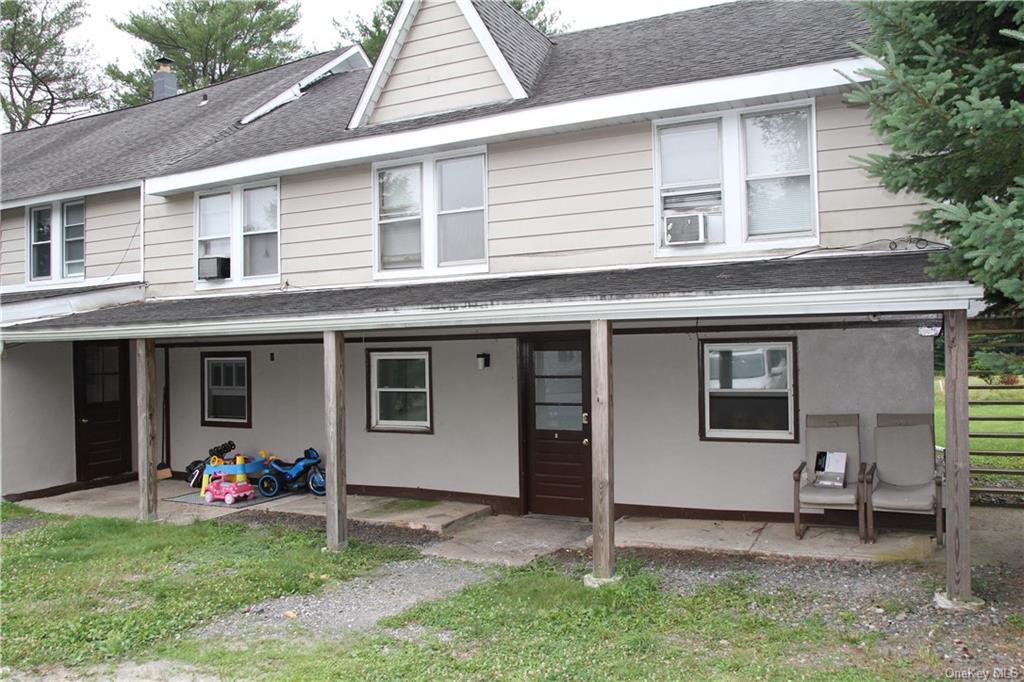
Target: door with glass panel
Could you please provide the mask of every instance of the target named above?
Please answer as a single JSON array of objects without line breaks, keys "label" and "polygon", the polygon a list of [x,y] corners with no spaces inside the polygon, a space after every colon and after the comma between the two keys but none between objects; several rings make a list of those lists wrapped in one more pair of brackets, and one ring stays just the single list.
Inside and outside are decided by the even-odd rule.
[{"label": "door with glass panel", "polygon": [[523,396],[526,427],[526,511],[533,513],[586,517],[591,516],[590,381],[589,343],[586,336],[524,341],[522,356],[526,389]]},{"label": "door with glass panel", "polygon": [[131,470],[130,403],[128,349],[128,341],[92,341],[74,343],[75,409],[76,415],[76,458],[77,480],[84,481],[121,474]]}]

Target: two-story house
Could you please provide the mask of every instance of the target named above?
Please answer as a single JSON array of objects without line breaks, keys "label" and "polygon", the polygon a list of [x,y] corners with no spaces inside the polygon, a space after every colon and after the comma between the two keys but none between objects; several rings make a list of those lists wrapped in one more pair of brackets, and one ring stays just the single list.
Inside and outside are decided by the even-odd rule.
[{"label": "two-story house", "polygon": [[336,543],[348,491],[484,501],[500,513],[593,516],[597,532],[616,514],[784,518],[793,512],[793,470],[805,458],[804,431],[808,415],[857,415],[862,459],[871,463],[876,414],[933,412],[933,332],[983,294],[979,287],[926,274],[931,242],[908,234],[919,199],[888,193],[861,170],[855,157],[883,149],[865,111],[844,98],[869,62],[850,45],[867,32],[853,8],[841,3],[739,2],[546,38],[502,1],[406,0],[375,65],[357,48],[338,50],[144,105],[3,136],[1,245],[3,493],[20,493],[139,472],[146,514],[157,504],[151,468],[161,458],[177,471],[228,439],[247,455],[262,449],[288,458],[313,445],[326,455]]}]

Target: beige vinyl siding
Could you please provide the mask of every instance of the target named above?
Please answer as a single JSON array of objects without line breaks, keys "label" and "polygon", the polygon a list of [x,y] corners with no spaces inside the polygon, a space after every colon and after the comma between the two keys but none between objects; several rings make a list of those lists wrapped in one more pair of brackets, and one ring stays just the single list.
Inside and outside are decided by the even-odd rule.
[{"label": "beige vinyl siding", "polygon": [[21,208],[3,210],[0,214],[0,285],[17,285],[24,284],[26,280],[25,209]]},{"label": "beige vinyl siding", "polygon": [[497,272],[640,263],[652,260],[653,178],[650,123],[638,123],[490,145],[488,152],[489,236],[490,270]]},{"label": "beige vinyl siding", "polygon": [[893,238],[909,234],[908,224],[915,221],[915,213],[924,206],[919,198],[905,193],[891,194],[885,190],[861,168],[855,158],[888,151],[871,127],[867,108],[852,106],[844,102],[842,96],[835,95],[816,99],[819,219],[822,246],[852,246],[878,240]]},{"label": "beige vinyl siding", "polygon": [[151,296],[187,295],[195,293],[193,260],[193,221],[194,217],[193,194],[190,192],[169,197],[146,196],[145,212],[145,276],[149,286],[148,291]]},{"label": "beige vinyl siding", "polygon": [[424,2],[414,19],[391,72],[378,98],[369,120],[374,123],[404,119],[432,113],[481,105],[510,99],[510,94],[455,2]]},{"label": "beige vinyl siding", "polygon": [[370,165],[335,169],[281,178],[281,254],[282,282],[301,287],[348,284],[371,281],[373,258],[371,172]]},{"label": "beige vinyl siding", "polygon": [[90,278],[108,277],[116,275],[138,274],[140,267],[140,247],[139,217],[140,213],[139,190],[131,189],[118,192],[87,196],[85,202],[85,277]]}]

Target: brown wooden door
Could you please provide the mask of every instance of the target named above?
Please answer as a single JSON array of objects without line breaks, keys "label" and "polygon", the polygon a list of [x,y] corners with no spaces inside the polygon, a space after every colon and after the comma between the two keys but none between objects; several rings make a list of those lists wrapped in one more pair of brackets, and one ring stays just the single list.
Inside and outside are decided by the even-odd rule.
[{"label": "brown wooden door", "polygon": [[83,481],[121,474],[131,470],[129,358],[127,341],[98,341],[94,342],[75,342],[74,350],[77,479]]},{"label": "brown wooden door", "polygon": [[522,355],[525,384],[526,504],[528,512],[535,513],[587,517],[591,516],[590,387],[589,340],[584,336],[567,337],[525,341]]}]

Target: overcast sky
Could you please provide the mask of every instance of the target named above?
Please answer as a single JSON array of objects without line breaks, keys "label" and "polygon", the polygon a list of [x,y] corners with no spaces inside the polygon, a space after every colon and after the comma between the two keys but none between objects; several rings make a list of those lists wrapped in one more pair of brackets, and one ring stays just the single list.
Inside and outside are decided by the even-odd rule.
[{"label": "overcast sky", "polygon": [[[561,10],[563,20],[567,20],[574,30],[622,22],[720,2],[724,0],[598,0],[547,0],[549,8]],[[129,12],[150,8],[158,3],[154,0],[88,0],[90,16],[75,35],[76,39],[89,42],[98,63],[102,65],[113,62],[125,67],[134,66],[134,54],[137,43],[111,25],[110,18],[124,18]],[[338,36],[332,25],[332,18],[343,22],[357,15],[369,15],[377,4],[377,0],[301,0],[302,16],[297,29],[305,46],[318,51],[329,49],[337,42]]]}]

